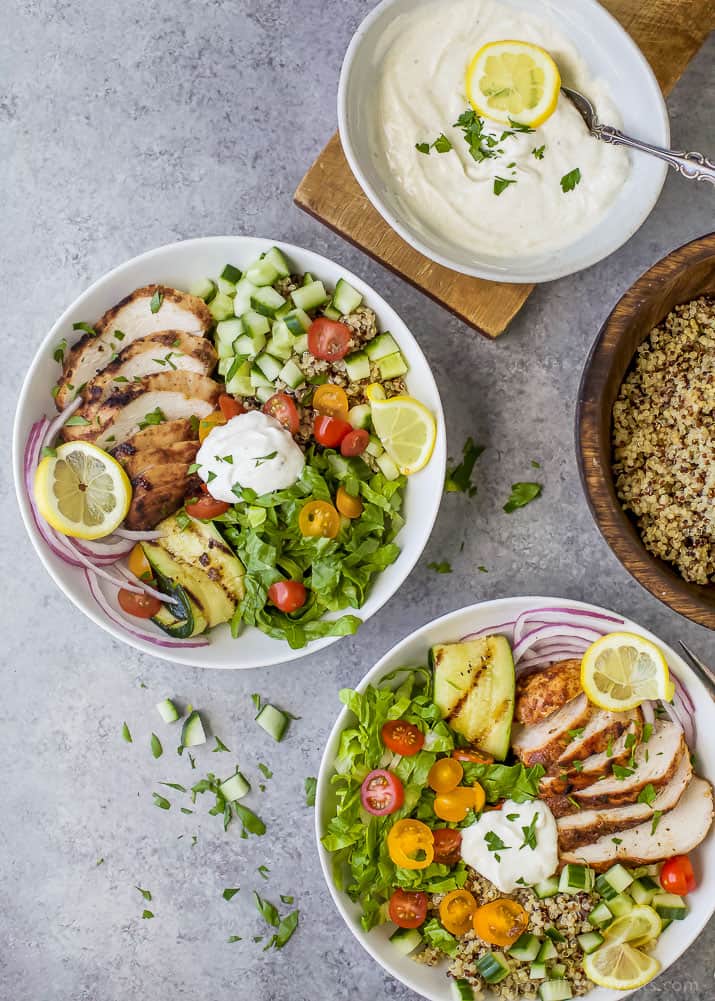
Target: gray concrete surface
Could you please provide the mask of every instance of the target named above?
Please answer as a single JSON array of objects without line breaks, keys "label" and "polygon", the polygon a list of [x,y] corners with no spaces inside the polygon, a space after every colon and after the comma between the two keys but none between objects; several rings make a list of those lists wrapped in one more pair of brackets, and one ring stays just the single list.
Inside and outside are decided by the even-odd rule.
[{"label": "gray concrete surface", "polygon": [[[673,642],[681,638],[715,661],[713,635],[670,612],[633,582],[600,540],[581,495],[573,447],[574,399],[587,350],[610,307],[632,280],[663,253],[712,227],[713,191],[669,176],[662,198],[645,226],[620,252],[587,272],[538,289],[506,337],[491,345],[291,205],[291,195],[302,173],[335,127],[335,92],[342,53],[370,0],[197,0],[193,3],[12,0],[4,5],[0,58],[0,234],[4,301],[1,411],[3,440],[0,627],[4,640],[0,728],[4,748],[0,872],[0,1000],[5,1001],[134,1001],[152,998],[324,1001],[415,997],[372,962],[339,919],[323,882],[313,842],[312,810],[303,806],[303,779],[316,773],[325,738],[338,710],[337,689],[357,681],[378,656],[417,625],[471,601],[516,593],[564,595],[618,608]],[[76,611],[46,576],[21,527],[8,472],[10,428],[19,387],[36,345],[56,316],[91,280],[140,251],[184,237],[232,232],[272,235],[321,251],[363,275],[401,311],[425,349],[443,392],[451,453],[458,454],[468,434],[488,447],[479,464],[478,497],[447,496],[425,556],[399,594],[354,638],[289,666],[238,674],[176,668],[115,643]],[[228,770],[236,759],[255,781],[260,760],[275,772],[255,801],[267,825],[266,836],[244,841],[205,812],[182,816],[174,791],[171,811],[157,810],[150,795],[161,779],[183,783],[196,776],[152,708],[167,693],[199,705],[232,754],[198,753],[198,769]],[[713,150],[713,42],[696,59],[669,100],[675,147]],[[676,965],[639,996],[714,998],[715,929],[711,927]],[[271,900],[294,894],[301,916],[300,928],[284,951],[263,953],[251,937],[265,931],[250,901],[253,888]],[[258,691],[300,716],[284,744],[276,745],[253,724],[250,693]],[[500,510],[512,481],[532,476],[531,459],[542,463],[543,499],[509,518]],[[161,735],[167,752],[155,762],[147,744],[152,729]],[[426,564],[442,557],[452,561],[454,573],[438,577]],[[119,735],[125,719],[135,736],[130,746]],[[235,885],[242,891],[228,903],[220,892]],[[154,900],[146,905],[134,885],[150,889]],[[255,870],[263,863],[271,869],[265,882]],[[154,920],[141,920],[144,905],[155,913]]]}]

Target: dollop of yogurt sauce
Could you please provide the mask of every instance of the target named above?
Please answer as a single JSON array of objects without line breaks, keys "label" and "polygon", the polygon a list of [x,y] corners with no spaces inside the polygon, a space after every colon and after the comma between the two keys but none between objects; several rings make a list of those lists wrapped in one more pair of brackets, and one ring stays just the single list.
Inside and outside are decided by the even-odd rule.
[{"label": "dollop of yogurt sauce", "polygon": [[[603,83],[593,80],[578,53],[547,16],[530,14],[491,0],[444,0],[422,6],[394,20],[381,40],[382,61],[373,126],[373,141],[386,161],[391,188],[403,215],[416,229],[436,235],[447,245],[497,258],[547,252],[574,242],[602,220],[623,186],[631,169],[627,151],[592,138],[577,110],[562,94],[553,115],[533,132],[510,131],[508,127],[484,119],[484,134],[493,136],[497,144],[486,149],[497,154],[477,163],[470,154],[463,131],[455,125],[460,115],[471,107],[466,96],[466,70],[473,56],[485,43],[512,38],[536,44],[548,51],[559,67],[563,83],[587,95],[595,106],[600,120],[619,126],[620,118]],[[415,148],[418,143],[433,143],[442,133],[452,145],[450,151],[422,153]],[[578,168],[581,181],[564,192],[560,180]]]},{"label": "dollop of yogurt sauce", "polygon": [[299,479],[305,464],[304,455],[290,433],[274,418],[259,411],[248,411],[211,430],[198,451],[196,458],[198,476],[205,482],[212,497],[228,503],[236,503],[238,497],[233,488],[237,486],[254,490],[258,496],[290,487]]},{"label": "dollop of yogurt sauce", "polygon": [[534,884],[547,878],[555,872],[558,864],[557,829],[553,814],[545,803],[537,800],[523,803],[505,800],[500,810],[485,811],[474,823],[462,831],[461,853],[465,863],[485,877],[503,892],[510,892],[521,886]]}]

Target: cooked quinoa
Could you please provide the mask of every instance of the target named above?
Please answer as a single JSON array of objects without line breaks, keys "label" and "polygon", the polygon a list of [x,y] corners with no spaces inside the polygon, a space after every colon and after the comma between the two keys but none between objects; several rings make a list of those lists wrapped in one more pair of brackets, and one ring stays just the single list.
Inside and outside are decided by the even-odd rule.
[{"label": "cooked quinoa", "polygon": [[[558,956],[554,961],[565,965],[565,978],[570,982],[574,996],[585,995],[593,986],[582,970],[583,952],[576,939],[579,934],[594,931],[587,918],[597,899],[588,893],[560,894],[541,900],[530,888],[521,889],[509,894],[502,892],[487,879],[470,869],[465,887],[472,893],[480,905],[504,897],[517,900],[529,913],[528,932],[544,939],[546,928],[553,927],[564,936],[564,941],[554,943]],[[482,941],[474,932],[470,931],[460,939],[459,950],[450,962],[448,975],[457,979],[466,979],[474,989],[476,998],[483,998],[486,992],[491,992],[504,1001],[537,998],[539,982],[530,978],[530,963],[507,956],[512,971],[498,984],[487,984],[477,970],[476,964],[480,957],[497,948]],[[415,957],[420,962],[433,966],[446,958],[438,949],[429,947]],[[432,895],[430,909],[435,917],[443,895]]]},{"label": "cooked quinoa", "polygon": [[632,370],[625,377],[613,409],[613,469],[617,493],[624,509],[634,514],[643,543],[651,553],[673,564],[687,581],[702,584],[715,583],[715,297],[702,297],[674,308],[639,347]]}]

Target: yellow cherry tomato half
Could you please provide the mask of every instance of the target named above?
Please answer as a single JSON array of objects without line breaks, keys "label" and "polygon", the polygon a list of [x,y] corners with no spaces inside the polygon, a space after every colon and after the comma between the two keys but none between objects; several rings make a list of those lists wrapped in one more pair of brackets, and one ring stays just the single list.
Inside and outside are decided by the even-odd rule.
[{"label": "yellow cherry tomato half", "polygon": [[198,438],[202,444],[208,435],[215,427],[226,423],[226,419],[220,409],[216,410],[200,420],[198,431]]},{"label": "yellow cherry tomato half", "polygon": [[407,818],[395,822],[388,833],[387,840],[388,852],[392,861],[399,867],[414,870],[426,869],[434,859],[434,837],[430,828],[420,821]]},{"label": "yellow cherry tomato half", "polygon": [[477,904],[473,895],[465,889],[457,889],[446,894],[439,906],[439,912],[441,923],[452,935],[463,936],[473,928],[473,916],[477,909]]},{"label": "yellow cherry tomato half", "polygon": [[312,402],[313,409],[321,414],[346,421],[349,408],[349,403],[347,395],[342,387],[327,383],[317,387],[314,392]]},{"label": "yellow cherry tomato half", "polygon": [[344,516],[350,519],[356,519],[363,513],[363,504],[359,497],[356,497],[348,493],[342,485],[338,487],[336,498],[336,506],[338,511]]},{"label": "yellow cherry tomato half", "polygon": [[464,772],[463,767],[460,762],[453,758],[443,758],[437,760],[430,769],[427,780],[429,787],[439,794],[447,793],[456,788],[462,780]]},{"label": "yellow cherry tomato half", "polygon": [[478,908],[475,912],[473,918],[474,931],[484,942],[503,947],[509,947],[526,931],[528,924],[528,914],[524,907],[516,901],[508,898],[499,898]]},{"label": "yellow cherry tomato half", "polygon": [[307,537],[317,537],[336,538],[340,529],[340,515],[333,505],[325,501],[310,501],[303,506],[299,515],[299,528],[302,534]]},{"label": "yellow cherry tomato half", "polygon": [[140,543],[137,543],[130,552],[128,559],[128,568],[131,573],[141,580],[148,581],[153,578],[152,570],[148,560]]},{"label": "yellow cherry tomato half", "polygon": [[479,783],[475,783],[472,788],[474,796],[474,801],[473,808],[478,814],[482,811],[485,805],[486,799],[485,791]]},{"label": "yellow cherry tomato half", "polygon": [[464,820],[470,810],[474,808],[474,792],[471,787],[459,786],[450,791],[436,796],[434,800],[433,808],[437,817],[448,822],[458,823]]}]

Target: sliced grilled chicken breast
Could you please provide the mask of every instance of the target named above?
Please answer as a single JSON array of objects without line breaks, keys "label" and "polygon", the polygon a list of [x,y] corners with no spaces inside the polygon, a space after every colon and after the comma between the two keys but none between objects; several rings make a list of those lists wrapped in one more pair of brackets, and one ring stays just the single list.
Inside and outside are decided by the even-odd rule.
[{"label": "sliced grilled chicken breast", "polygon": [[637,802],[611,809],[583,810],[557,820],[559,847],[561,851],[568,851],[593,842],[606,835],[613,835],[638,825],[653,817],[655,810],[664,813],[674,808],[685,790],[692,776],[692,768],[689,752],[685,748],[675,772],[669,781],[659,789],[655,798],[651,804]]},{"label": "sliced grilled chicken breast", "polygon": [[708,782],[698,777],[693,777],[674,808],[661,817],[654,833],[651,819],[622,833],[618,844],[614,843],[612,834],[603,835],[592,843],[560,854],[560,863],[583,863],[599,870],[607,869],[615,862],[630,864],[647,864],[692,851],[707,835],[713,821],[713,803],[712,788]]},{"label": "sliced grilled chicken breast", "polygon": [[582,733],[577,735],[567,746],[558,759],[558,767],[567,767],[575,761],[581,761],[590,756],[601,752],[607,749],[609,741],[614,741],[636,720],[641,720],[640,710],[618,713],[600,709],[594,709]]},{"label": "sliced grilled chicken breast", "polygon": [[585,726],[593,709],[583,693],[567,703],[559,710],[537,724],[526,726],[519,725],[514,728],[512,739],[513,752],[528,766],[539,763],[548,766],[557,759],[573,738],[570,732]]},{"label": "sliced grilled chicken breast", "polygon": [[137,339],[121,350],[115,359],[87,384],[82,393],[85,404],[97,404],[121,385],[155,373],[184,370],[208,376],[213,370],[217,361],[216,352],[209,339],[181,331],[167,330]]},{"label": "sliced grilled chicken breast", "polygon": [[156,464],[132,479],[133,494],[129,511],[125,520],[125,525],[132,530],[150,530],[166,517],[180,508],[188,494],[199,492],[200,484],[195,474],[189,474],[189,464],[184,462]]},{"label": "sliced grilled chicken breast", "polygon": [[193,441],[198,441],[198,427],[192,427],[192,422],[185,418],[181,418],[156,425],[151,425],[131,436],[119,445],[112,449],[112,454],[121,461],[125,457],[131,456],[144,449],[152,449],[165,448],[178,442]]},{"label": "sliced grilled chicken breast", "polygon": [[63,428],[64,440],[80,439],[93,441],[101,447],[116,447],[138,431],[149,415],[155,415],[156,421],[195,417],[202,418],[217,408],[220,385],[208,377],[191,372],[171,372],[147,376],[115,391],[96,408],[91,404],[81,406],[74,416],[84,419],[87,423]]},{"label": "sliced grilled chicken breast", "polygon": [[195,457],[199,447],[199,441],[187,441],[183,442],[175,442],[162,448],[147,448],[136,451],[133,455],[117,456],[131,480],[141,476],[150,476],[153,469],[157,466],[180,464],[190,465],[195,461]]},{"label": "sliced grilled chicken breast", "polygon": [[583,760],[577,760],[565,768],[555,765],[556,774],[545,776],[540,783],[540,791],[542,795],[551,797],[589,786],[611,772],[613,764],[624,765],[631,756],[631,746],[630,733],[636,740],[640,732],[640,723],[633,722],[610,747],[612,754],[608,754],[609,748],[600,753],[591,755]]},{"label": "sliced grilled chicken breast", "polygon": [[[169,330],[185,331],[198,336],[205,336],[212,327],[212,317],[205,303],[199,298],[163,285],[150,285],[136,290],[109,310],[94,327],[95,334],[87,333],[71,348],[66,359],[56,398],[57,409],[62,409],[72,400],[75,390],[91,380],[112,361],[114,355],[137,339],[153,333]],[[155,294],[160,298],[160,307],[153,313],[151,304]]]},{"label": "sliced grilled chicken breast", "polygon": [[516,690],[515,719],[521,724],[534,724],[543,720],[580,694],[582,690],[580,678],[581,664],[580,660],[573,659],[558,662],[523,676],[517,681]]}]

